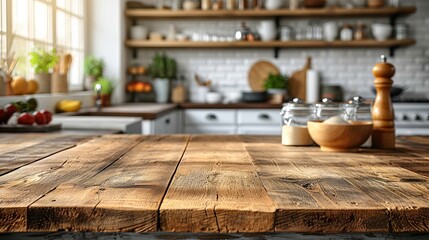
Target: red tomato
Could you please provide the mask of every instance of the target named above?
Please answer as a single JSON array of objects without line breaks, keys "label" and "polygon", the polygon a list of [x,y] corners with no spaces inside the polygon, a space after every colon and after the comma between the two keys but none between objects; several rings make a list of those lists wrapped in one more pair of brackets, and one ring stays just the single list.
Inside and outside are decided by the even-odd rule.
[{"label": "red tomato", "polygon": [[28,113],[23,113],[19,116],[18,120],[18,124],[26,125],[30,125],[34,124],[35,120],[34,116]]},{"label": "red tomato", "polygon": [[11,104],[7,104],[4,108],[5,111],[5,115],[3,117],[3,122],[6,123],[7,123],[9,119],[14,113],[18,111],[18,110],[15,105]]},{"label": "red tomato", "polygon": [[0,108],[0,123],[1,125],[4,121],[4,118],[6,113],[4,109],[2,108]]},{"label": "red tomato", "polygon": [[129,83],[127,85],[127,91],[131,93],[134,92],[135,92],[135,83],[133,82]]},{"label": "red tomato", "polygon": [[37,111],[33,113],[34,119],[35,117],[35,121],[38,125],[42,125],[47,124],[47,120],[46,115],[39,111]]},{"label": "red tomato", "polygon": [[52,113],[49,111],[43,109],[39,111],[40,113],[44,114],[46,119],[46,123],[44,124],[49,124],[52,120]]}]

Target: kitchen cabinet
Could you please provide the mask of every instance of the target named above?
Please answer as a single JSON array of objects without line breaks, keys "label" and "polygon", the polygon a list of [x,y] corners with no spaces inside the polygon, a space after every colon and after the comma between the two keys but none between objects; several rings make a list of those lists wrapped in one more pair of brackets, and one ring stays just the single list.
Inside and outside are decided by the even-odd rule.
[{"label": "kitchen cabinet", "polygon": [[186,109],[184,112],[184,117],[185,133],[196,134],[232,134],[281,135],[281,120],[278,109]]},{"label": "kitchen cabinet", "polygon": [[200,134],[236,134],[236,110],[230,109],[195,109],[189,110],[187,109],[183,111],[184,117],[185,133]]},{"label": "kitchen cabinet", "polygon": [[281,117],[278,110],[268,110],[262,109],[248,110],[238,109],[237,112],[237,133],[245,135],[281,135]]},{"label": "kitchen cabinet", "polygon": [[[383,17],[390,18],[391,25],[394,25],[397,17],[412,14],[416,12],[416,7],[412,6],[404,7],[364,8],[352,8],[354,9],[338,8],[300,9],[292,10],[287,9],[269,10],[247,10],[243,11],[237,10],[224,10],[212,11],[194,10],[188,11],[180,10],[176,11],[168,10],[140,9],[125,9],[125,17],[132,21],[139,19],[191,19],[246,18],[272,18],[276,20],[277,26],[279,26],[280,18],[299,18],[303,19],[310,18],[333,18],[364,17]],[[412,39],[398,40],[391,39],[384,41],[378,41],[371,39],[366,40],[346,41],[335,41],[331,42],[321,41],[283,41],[255,42],[250,41],[244,42],[223,42],[163,41],[131,40],[126,40],[125,45],[131,49],[142,48],[274,48],[276,57],[280,48],[389,48],[392,56],[394,50],[399,47],[404,47],[414,45],[416,41]]]},{"label": "kitchen cabinet", "polygon": [[177,110],[174,110],[152,120],[143,120],[142,123],[143,134],[145,135],[162,134],[174,134],[181,133],[182,131],[182,124],[181,111]]},{"label": "kitchen cabinet", "polygon": [[142,129],[141,118],[135,117],[124,117],[102,116],[68,116],[54,115],[52,122],[54,124],[61,124],[63,130],[83,130],[81,131],[90,130],[109,130],[121,132],[127,134],[142,134]]},{"label": "kitchen cabinet", "polygon": [[185,121],[186,125],[198,125],[227,124],[225,125],[231,124],[235,124],[236,120],[236,115],[235,110],[185,110]]}]

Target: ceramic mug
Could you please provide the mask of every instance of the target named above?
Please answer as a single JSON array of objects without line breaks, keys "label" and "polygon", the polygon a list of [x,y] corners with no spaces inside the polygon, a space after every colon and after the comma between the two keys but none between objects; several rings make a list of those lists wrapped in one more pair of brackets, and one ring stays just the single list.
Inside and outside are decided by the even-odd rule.
[{"label": "ceramic mug", "polygon": [[261,21],[260,25],[258,27],[258,32],[260,35],[262,41],[271,41],[275,39],[277,34],[276,25],[275,27],[275,22],[270,20],[265,20],[267,21]]},{"label": "ceramic mug", "polygon": [[324,23],[323,27],[323,31],[324,39],[327,41],[334,41],[338,36],[338,27],[336,23],[337,22],[330,21],[332,22],[328,22]]},{"label": "ceramic mug", "polygon": [[265,9],[269,10],[273,10],[278,9],[283,6],[283,0],[265,0],[265,5],[264,3]]}]

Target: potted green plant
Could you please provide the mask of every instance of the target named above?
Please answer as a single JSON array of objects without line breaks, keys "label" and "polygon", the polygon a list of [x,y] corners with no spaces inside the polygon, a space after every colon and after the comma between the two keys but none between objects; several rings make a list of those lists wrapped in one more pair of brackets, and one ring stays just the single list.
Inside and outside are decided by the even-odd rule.
[{"label": "potted green plant", "polygon": [[264,87],[268,92],[271,96],[271,101],[269,102],[276,103],[282,103],[284,99],[286,96],[286,90],[288,86],[288,76],[279,74],[272,74],[270,73],[264,84]]},{"label": "potted green plant", "polygon": [[149,68],[150,73],[154,81],[154,88],[156,95],[156,101],[159,103],[165,103],[169,101],[170,91],[170,81],[176,77],[177,70],[177,66],[176,62],[173,58],[169,58],[166,54],[161,54],[157,53],[152,59],[152,63]]},{"label": "potted green plant", "polygon": [[57,54],[55,49],[49,52],[42,49],[37,49],[29,53],[30,59],[29,61],[31,66],[34,68],[35,78],[38,84],[39,88],[39,93],[50,93],[51,89],[51,85],[52,71],[57,64],[59,60],[59,56]]},{"label": "potted green plant", "polygon": [[103,59],[94,57],[95,56],[89,56],[85,58],[84,65],[85,82],[84,85],[85,89],[88,90],[92,89],[93,86],[97,79],[103,75],[104,68],[105,64]]},{"label": "potted green plant", "polygon": [[113,91],[113,85],[111,81],[103,77],[99,77],[93,84],[94,88],[93,87],[96,96],[97,92],[97,88],[96,87],[98,83],[101,87],[100,95],[102,104],[102,106],[110,106],[111,104],[111,95]]}]

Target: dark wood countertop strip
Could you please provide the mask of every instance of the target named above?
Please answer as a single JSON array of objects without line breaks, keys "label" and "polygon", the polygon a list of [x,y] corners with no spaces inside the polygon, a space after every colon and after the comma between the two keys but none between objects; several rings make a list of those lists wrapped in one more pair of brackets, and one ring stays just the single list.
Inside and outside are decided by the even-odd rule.
[{"label": "dark wood countertop strip", "polygon": [[[38,160],[29,162],[0,176],[0,232],[53,231],[64,229],[72,231],[121,232],[151,232],[158,231],[181,232],[273,232],[332,233],[359,232],[407,233],[412,232],[429,233],[428,221],[429,217],[429,137],[398,137],[398,149],[392,151],[365,149],[355,153],[334,153],[322,152],[316,147],[285,147],[280,144],[280,137],[258,136],[190,136],[186,135],[164,136],[110,135],[96,137],[72,147],[50,152],[58,138],[56,134],[47,134],[43,140],[35,141],[34,134],[23,134],[18,137],[21,142],[13,139],[10,150],[4,150],[9,139],[16,138],[16,134],[0,135],[0,157],[2,166],[7,161],[19,163],[28,158],[25,153],[38,155]],[[36,145],[40,152],[29,149]]]},{"label": "dark wood countertop strip", "polygon": [[280,111],[282,104],[259,103],[246,103],[224,104],[191,103],[173,104],[166,104],[144,103],[134,103],[132,104],[128,104],[109,107],[105,107],[100,111],[94,108],[89,108],[83,109],[77,113],[67,113],[61,114],[67,116],[106,116],[129,117],[139,117],[145,120],[153,120],[176,109],[277,109]]},{"label": "dark wood countertop strip", "polygon": [[244,103],[222,104],[217,104],[195,103],[182,103],[181,105],[180,103],[180,108],[185,109],[277,109],[280,111],[281,107],[282,109],[282,104],[260,103]]},{"label": "dark wood countertop strip", "polygon": [[177,109],[178,105],[176,104],[165,104],[143,103],[135,103],[133,104],[128,104],[108,107],[102,108],[101,112],[95,108],[83,109],[78,113],[72,115],[87,116],[106,116],[129,117],[139,117],[145,120],[153,120],[167,113]]},{"label": "dark wood countertop strip", "polygon": [[172,104],[143,103],[142,103],[128,103],[128,104],[106,107],[99,111],[95,108],[86,108],[82,109],[78,112],[68,113],[62,113],[59,115],[68,116],[95,116],[138,117],[147,120],[154,120],[172,111],[179,109],[252,109],[274,109],[280,111],[282,107],[282,104],[261,103],[245,103],[223,104],[192,103]]}]

